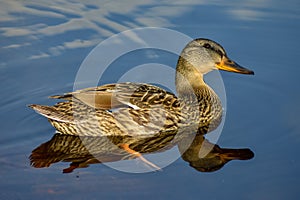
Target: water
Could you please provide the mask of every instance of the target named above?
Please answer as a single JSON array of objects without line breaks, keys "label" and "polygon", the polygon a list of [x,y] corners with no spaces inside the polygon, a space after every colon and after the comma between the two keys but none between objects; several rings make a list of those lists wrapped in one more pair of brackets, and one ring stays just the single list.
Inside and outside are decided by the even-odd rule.
[{"label": "water", "polygon": [[[246,199],[299,199],[299,164],[298,153],[300,124],[298,114],[300,110],[298,104],[300,99],[298,75],[300,71],[298,66],[299,24],[299,2],[291,0],[283,2],[273,0],[265,1],[233,1],[219,1],[198,3],[193,1],[179,2],[141,2],[137,3],[119,2],[84,3],[63,1],[41,2],[1,1],[0,42],[1,46],[0,63],[1,98],[0,102],[1,136],[0,171],[1,177],[0,186],[0,199],[62,199],[66,198],[81,199],[97,199],[101,198],[114,199],[167,198],[180,199],[184,198],[223,199],[241,198]],[[183,33],[193,38],[202,37],[211,38],[224,46],[229,56],[242,65],[255,71],[255,77],[222,72],[227,98],[227,117],[222,134],[218,141],[218,145],[223,148],[250,148],[255,154],[253,159],[245,161],[231,161],[219,170],[210,173],[197,171],[181,158],[159,172],[140,174],[124,173],[100,164],[92,164],[87,168],[76,169],[71,173],[63,174],[62,170],[70,166],[68,162],[58,162],[47,168],[38,169],[31,166],[29,158],[32,150],[52,138],[54,130],[44,118],[36,114],[26,106],[31,103],[46,104],[50,105],[55,103],[46,96],[63,93],[72,90],[75,77],[81,63],[91,50],[100,42],[112,35],[128,29],[146,26],[153,26],[169,28]],[[162,62],[171,66],[176,65],[176,58],[172,56],[165,57],[155,52],[143,62]],[[119,71],[115,70],[99,84],[116,81]],[[128,62],[122,64],[126,67],[137,63],[131,56]]]}]

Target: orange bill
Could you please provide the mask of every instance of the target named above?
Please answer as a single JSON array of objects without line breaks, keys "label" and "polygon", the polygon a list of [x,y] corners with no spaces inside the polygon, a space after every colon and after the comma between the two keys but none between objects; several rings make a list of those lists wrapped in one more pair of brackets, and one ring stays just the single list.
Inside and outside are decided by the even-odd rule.
[{"label": "orange bill", "polygon": [[226,57],[223,57],[222,61],[220,63],[216,63],[216,67],[221,70],[232,72],[244,74],[249,74],[254,75],[254,72],[248,69],[241,66],[235,62]]}]

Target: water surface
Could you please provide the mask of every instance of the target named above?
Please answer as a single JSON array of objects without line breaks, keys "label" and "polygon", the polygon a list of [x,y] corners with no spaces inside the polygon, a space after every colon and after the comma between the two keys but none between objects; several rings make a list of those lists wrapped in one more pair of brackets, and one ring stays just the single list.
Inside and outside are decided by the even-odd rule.
[{"label": "water surface", "polygon": [[[1,1],[0,24],[0,79],[1,83],[0,116],[2,129],[0,139],[0,175],[0,199],[62,199],[66,198],[81,199],[97,199],[101,198],[122,199],[182,198],[225,199],[239,198],[248,199],[298,199],[299,171],[300,164],[298,153],[300,125],[298,114],[300,110],[298,103],[300,99],[299,86],[298,48],[299,42],[299,2],[292,0],[282,2],[273,0],[265,1],[239,1],[231,0],[225,2],[193,1],[140,2],[136,3],[103,1],[99,3],[90,2],[86,3],[63,1],[42,2]],[[100,164],[92,164],[87,168],[75,169],[73,173],[63,174],[62,169],[69,167],[69,162],[58,162],[47,168],[38,169],[31,166],[29,158],[32,150],[51,139],[55,131],[46,120],[25,106],[32,103],[51,105],[55,103],[46,96],[64,93],[72,90],[75,77],[82,61],[97,44],[112,35],[128,29],[151,26],[170,28],[183,33],[193,38],[204,37],[215,40],[224,46],[229,56],[242,65],[255,71],[255,76],[246,76],[224,72],[221,73],[226,87],[227,103],[227,116],[222,134],[218,142],[219,146],[229,148],[249,148],[256,154],[253,159],[246,161],[231,161],[218,171],[207,173],[197,171],[180,158],[160,172],[141,174],[123,173]],[[154,52],[154,56],[138,57],[146,63],[152,62],[163,63],[175,68],[176,60],[175,56],[165,56]],[[117,81],[118,69],[103,79],[100,84]],[[127,62],[123,62],[124,68],[137,64],[133,54]]]}]

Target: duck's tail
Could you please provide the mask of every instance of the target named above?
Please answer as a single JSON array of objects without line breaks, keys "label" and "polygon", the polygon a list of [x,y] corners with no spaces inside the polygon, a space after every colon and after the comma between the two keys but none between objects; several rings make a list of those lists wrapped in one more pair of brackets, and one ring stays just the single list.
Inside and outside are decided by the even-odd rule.
[{"label": "duck's tail", "polygon": [[73,121],[71,116],[69,116],[64,113],[63,113],[55,107],[51,106],[40,105],[34,104],[29,105],[27,106],[31,108],[34,110],[38,113],[46,117],[46,118],[60,122],[69,122]]}]

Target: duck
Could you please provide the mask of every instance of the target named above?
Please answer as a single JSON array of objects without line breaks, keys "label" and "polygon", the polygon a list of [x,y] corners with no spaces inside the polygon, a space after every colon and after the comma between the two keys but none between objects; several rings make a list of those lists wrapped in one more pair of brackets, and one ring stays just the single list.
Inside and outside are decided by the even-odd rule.
[{"label": "duck", "polygon": [[224,48],[219,44],[212,40],[203,38],[199,38],[191,41],[184,47],[177,61],[175,81],[177,96],[174,94],[160,87],[145,83],[136,83],[132,82],[116,83],[107,84],[100,86],[78,90],[60,95],[50,96],[50,97],[61,101],[52,106],[33,104],[29,105],[33,110],[47,118],[53,127],[61,134],[77,136],[128,136],[132,137],[139,136],[151,137],[161,134],[174,134],[185,131],[199,133],[203,135],[217,128],[221,121],[223,112],[221,101],[218,96],[208,84],[204,81],[203,76],[213,70],[223,70],[243,74],[254,75],[253,71],[241,66],[227,56]]}]

